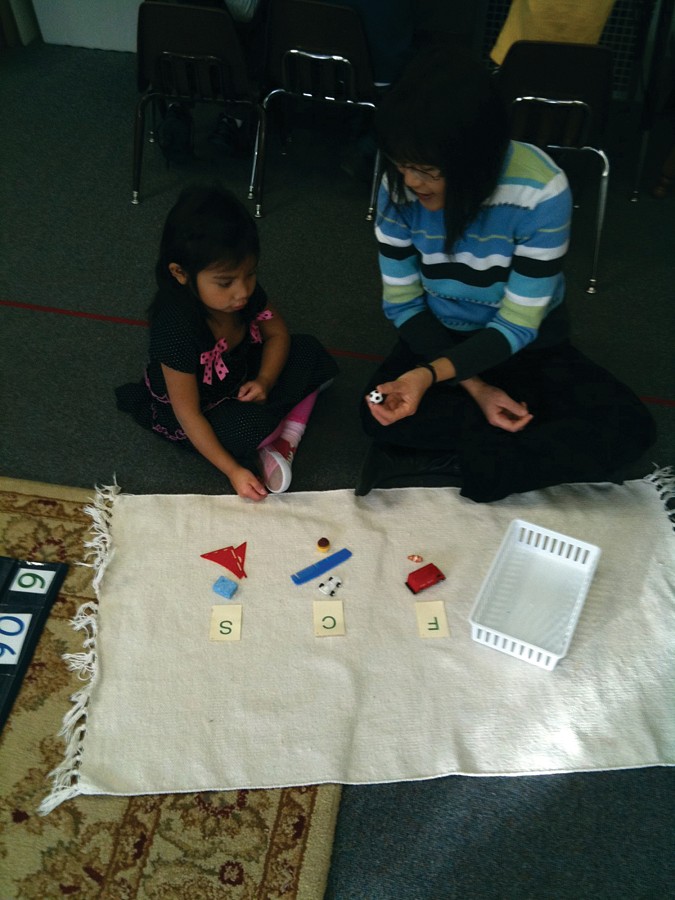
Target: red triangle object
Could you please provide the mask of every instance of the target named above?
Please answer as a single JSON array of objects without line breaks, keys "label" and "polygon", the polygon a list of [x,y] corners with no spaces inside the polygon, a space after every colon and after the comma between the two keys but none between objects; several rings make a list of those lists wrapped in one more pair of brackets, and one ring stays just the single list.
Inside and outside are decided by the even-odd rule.
[{"label": "red triangle object", "polygon": [[246,541],[236,548],[230,546],[209,552],[201,555],[201,557],[212,561],[226,568],[238,577],[243,578],[247,577],[244,568],[244,563],[246,552]]},{"label": "red triangle object", "polygon": [[242,577],[247,577],[244,568],[245,557],[246,555],[247,544],[248,543],[244,542],[237,547],[236,547],[234,551],[237,559],[241,567]]}]

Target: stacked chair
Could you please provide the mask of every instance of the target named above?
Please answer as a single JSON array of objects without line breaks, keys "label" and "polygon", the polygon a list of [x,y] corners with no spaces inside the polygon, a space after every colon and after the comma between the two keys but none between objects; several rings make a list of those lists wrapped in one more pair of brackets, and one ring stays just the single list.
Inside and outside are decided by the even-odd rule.
[{"label": "stacked chair", "polygon": [[134,134],[132,189],[132,203],[139,204],[142,161],[146,127],[146,110],[151,104],[154,119],[157,109],[164,110],[171,102],[191,106],[197,103],[217,104],[230,110],[240,109],[243,115],[254,113],[260,124],[265,115],[257,85],[251,79],[234,21],[226,8],[146,0],[139,5],[137,39],[137,78],[141,95],[136,107]]},{"label": "stacked chair", "polygon": [[[234,21],[223,4],[216,8],[209,0],[202,3],[145,0],[139,6],[137,40],[138,87],[141,92],[135,115],[132,189],[132,203],[139,204],[143,151],[146,138],[146,110],[150,104],[154,119],[171,104],[215,103],[232,110],[241,107],[243,116],[253,111],[257,128],[248,196],[254,203],[256,217],[262,216],[262,200],[268,132],[266,110],[280,96],[299,102],[315,104],[337,104],[346,108],[375,110],[378,94],[373,77],[369,50],[359,14],[351,8],[303,0],[268,0],[262,85],[254,83]],[[367,216],[372,221],[381,169],[379,152],[375,157]],[[154,128],[150,129],[149,140],[154,142]]]},{"label": "stacked chair", "polygon": [[[266,112],[272,102],[281,97],[292,98],[297,102],[327,104],[375,110],[378,97],[372,71],[369,49],[359,14],[353,9],[332,4],[316,3],[311,0],[271,0],[268,22],[266,81],[268,87],[261,105]],[[255,200],[255,216],[262,216],[262,200],[267,139],[267,127],[270,117],[264,116],[259,119],[249,197]],[[380,157],[378,152],[375,157],[369,202],[366,219],[373,220],[378,183],[381,170]]]}]

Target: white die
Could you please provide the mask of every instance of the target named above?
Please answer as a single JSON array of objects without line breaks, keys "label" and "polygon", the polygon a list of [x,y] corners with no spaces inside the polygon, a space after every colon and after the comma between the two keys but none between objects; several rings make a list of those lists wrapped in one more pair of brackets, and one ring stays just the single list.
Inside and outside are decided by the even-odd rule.
[{"label": "white die", "polygon": [[342,580],[335,576],[329,576],[326,582],[321,582],[318,587],[319,591],[328,596],[335,596],[335,595],[342,584]]},{"label": "white die", "polygon": [[368,401],[374,404],[379,404],[383,402],[384,398],[383,394],[380,391],[374,390],[368,394]]}]

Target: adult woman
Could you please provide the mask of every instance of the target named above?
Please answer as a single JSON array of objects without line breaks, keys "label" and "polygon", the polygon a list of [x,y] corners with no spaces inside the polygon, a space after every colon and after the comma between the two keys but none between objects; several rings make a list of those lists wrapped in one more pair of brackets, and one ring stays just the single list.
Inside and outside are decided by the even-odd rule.
[{"label": "adult woman", "polygon": [[569,341],[562,268],[569,241],[571,198],[566,176],[546,154],[533,146],[508,140],[508,119],[492,77],[482,64],[455,49],[450,53],[438,50],[415,61],[380,105],[375,123],[380,147],[389,162],[379,196],[376,228],[383,285],[383,309],[398,331],[399,343],[368,384],[386,396],[381,405],[364,399],[361,415],[365,430],[377,443],[366,461],[357,492],[361,495],[390,476],[410,475],[426,467],[448,469],[448,452],[461,478],[462,494],[476,501],[496,500],[513,493],[565,482],[619,480],[621,468],[638,458],[655,438],[652,418],[632,391],[580,353]]}]

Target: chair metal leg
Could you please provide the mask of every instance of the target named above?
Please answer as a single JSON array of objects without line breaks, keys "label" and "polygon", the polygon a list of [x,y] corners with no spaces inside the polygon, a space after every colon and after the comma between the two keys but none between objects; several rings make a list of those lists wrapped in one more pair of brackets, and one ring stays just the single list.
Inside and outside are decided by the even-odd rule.
[{"label": "chair metal leg", "polygon": [[273,89],[263,100],[260,106],[254,151],[253,165],[249,190],[249,199],[254,199],[254,218],[262,218],[262,200],[266,159],[268,120],[267,112],[270,100],[279,93],[284,93],[283,89]]},{"label": "chair metal leg", "polygon": [[634,186],[631,198],[631,202],[638,202],[639,192],[649,140],[650,131],[647,129],[643,131],[636,170]]},{"label": "chair metal leg", "polygon": [[137,205],[140,203],[140,186],[144,139],[145,137],[145,115],[147,104],[154,101],[163,95],[157,93],[143,95],[138,102],[136,108],[134,130],[133,163],[132,176],[132,204]]},{"label": "chair metal leg", "polygon": [[157,108],[154,102],[150,104],[150,116],[148,134],[148,143],[152,144],[155,143],[155,135],[157,128]]},{"label": "chair metal leg", "polygon": [[260,137],[260,132],[261,128],[260,123],[260,119],[259,117],[256,126],[256,132],[253,153],[252,164],[248,194],[248,199],[252,200],[255,195],[255,188],[258,160],[258,152]]},{"label": "chair metal leg", "polygon": [[368,211],[366,217],[366,221],[373,221],[375,212],[378,190],[383,168],[381,154],[380,150],[378,149],[375,157],[373,174]]},{"label": "chair metal leg", "polygon": [[136,107],[134,131],[133,159],[132,182],[132,204],[137,205],[140,203],[139,195],[145,126],[145,96],[139,100]]},{"label": "chair metal leg", "polygon": [[599,149],[590,147],[585,147],[581,149],[593,151],[602,161],[603,166],[600,178],[598,194],[598,201],[596,221],[596,232],[594,252],[591,275],[586,292],[594,295],[597,291],[597,279],[600,244],[603,229],[608,189],[608,185],[610,166],[608,158],[605,152]]},{"label": "chair metal leg", "polygon": [[267,116],[264,106],[259,107],[251,177],[248,197],[254,200],[254,215],[257,219],[262,217],[262,198],[265,158],[267,131]]}]

